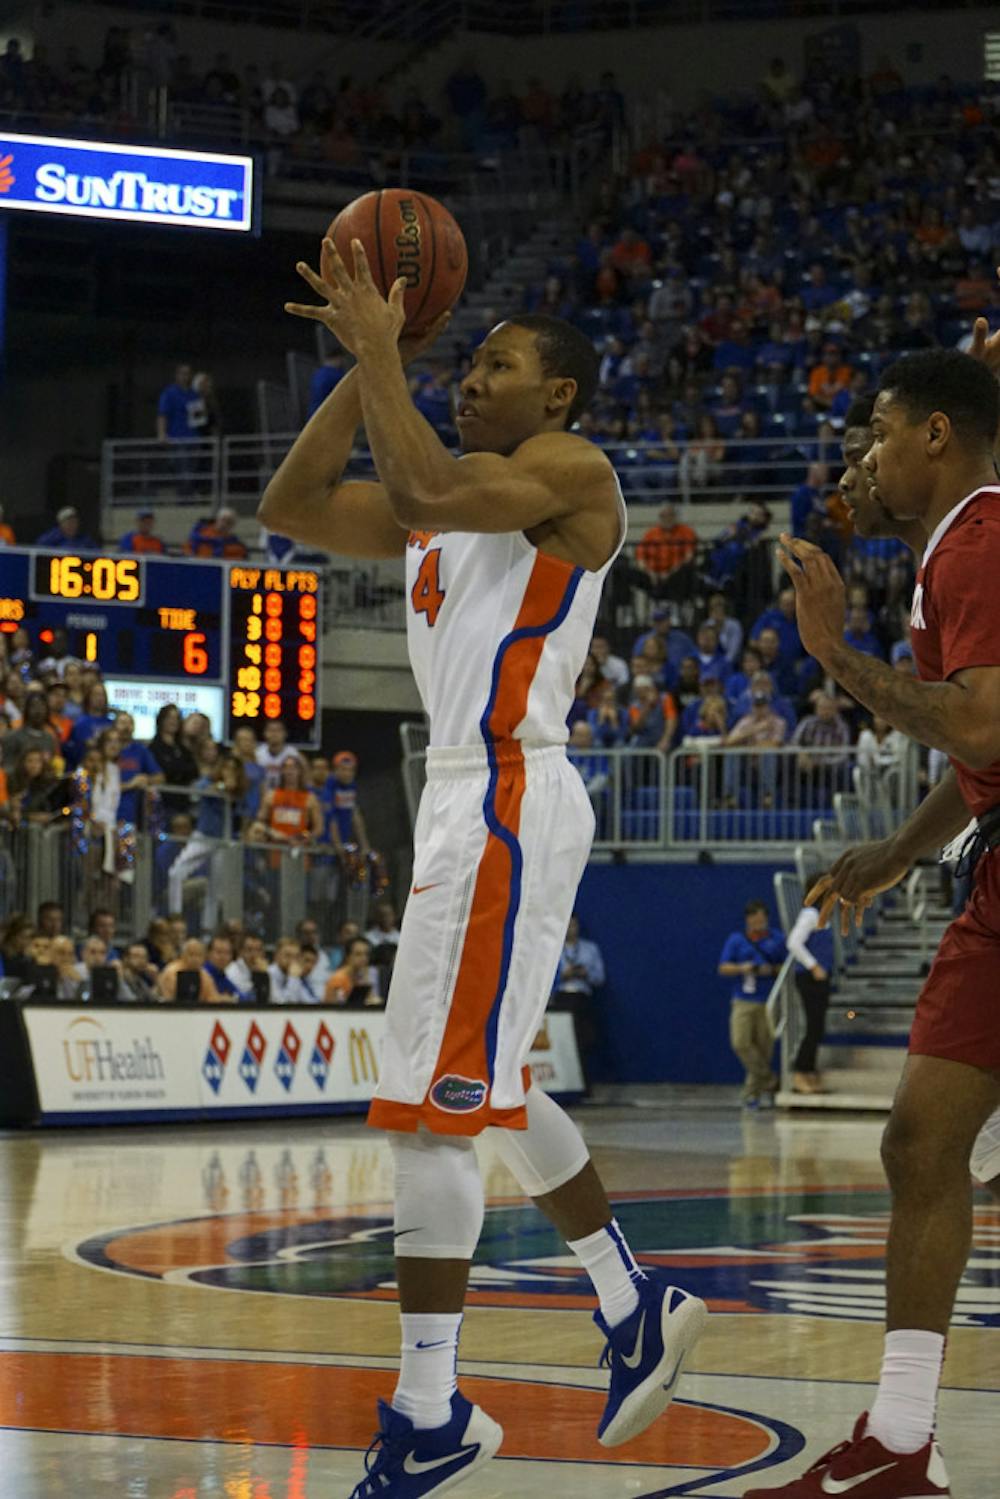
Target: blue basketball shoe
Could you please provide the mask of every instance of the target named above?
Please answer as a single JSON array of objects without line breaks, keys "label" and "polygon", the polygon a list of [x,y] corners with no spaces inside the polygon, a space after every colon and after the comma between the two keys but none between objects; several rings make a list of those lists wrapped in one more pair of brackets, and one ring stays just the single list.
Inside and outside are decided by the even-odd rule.
[{"label": "blue basketball shoe", "polygon": [[446,1494],[487,1463],[495,1455],[503,1439],[502,1427],[456,1392],[451,1401],[452,1418],[446,1425],[430,1430],[417,1430],[411,1421],[382,1400],[378,1402],[379,1430],[366,1456],[367,1475],[353,1491],[351,1499],[419,1499]]},{"label": "blue basketball shoe", "polygon": [[640,1304],[626,1321],[611,1329],[599,1311],[593,1317],[608,1341],[600,1364],[610,1366],[610,1388],[607,1404],[597,1432],[601,1444],[615,1448],[641,1434],[671,1403],[687,1360],[703,1330],[708,1313],[704,1301],[652,1277],[639,1287]]}]

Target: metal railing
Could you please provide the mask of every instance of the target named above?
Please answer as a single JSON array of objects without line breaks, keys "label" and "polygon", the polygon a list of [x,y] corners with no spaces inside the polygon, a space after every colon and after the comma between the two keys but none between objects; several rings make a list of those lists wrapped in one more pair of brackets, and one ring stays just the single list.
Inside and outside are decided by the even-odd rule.
[{"label": "metal railing", "polygon": [[[596,824],[593,848],[598,851],[687,849],[789,849],[811,837],[815,825],[831,814],[842,785],[849,784],[856,749],[806,751],[795,747],[763,751],[723,747],[696,741],[667,755],[657,750],[630,748],[568,750],[568,757],[580,772],[594,808]],[[406,748],[404,740],[403,779],[409,814],[414,823],[426,776],[426,750]],[[916,787],[901,777],[891,811],[894,826],[915,806]]]},{"label": "metal railing", "polygon": [[[849,841],[834,816],[836,799],[851,783],[858,756],[857,747],[822,749],[791,746],[769,749],[724,747],[716,741],[693,740],[670,753],[667,783],[666,841],[672,845],[724,848],[798,844],[832,829],[832,839],[838,843]],[[894,778],[886,793],[890,826],[896,826],[914,809],[917,800],[914,747],[912,752],[913,768]]]},{"label": "metal railing", "polygon": [[192,933],[208,934],[225,920],[237,919],[269,944],[293,933],[300,919],[314,917],[324,943],[332,943],[342,920],[366,922],[373,895],[367,881],[354,881],[328,844],[276,844],[169,832],[127,831],[127,855],[112,876],[102,872],[102,846],[83,847],[67,817],[46,827],[36,826],[0,830],[0,918],[20,910],[32,917],[42,902],[52,900],[62,906],[67,931],[82,937],[94,908],[107,906],[115,912],[119,933],[125,938],[144,937],[153,915],[183,914]]},{"label": "metal railing", "polygon": [[[260,496],[299,433],[293,431],[271,431],[202,439],[162,442],[154,438],[106,439],[102,445],[102,503],[108,507],[164,503],[184,505],[202,503],[209,496],[246,514],[254,512]],[[724,457],[701,462],[703,451],[696,442],[674,444],[678,458],[666,456],[663,445],[653,442],[630,444],[600,444],[617,470],[627,501],[655,505],[669,499],[685,502],[718,501],[737,493],[745,500],[783,501],[803,477],[807,464],[818,457],[834,458],[832,443],[824,455],[816,438],[767,438],[728,444],[720,441]],[[371,472],[371,459],[361,447],[352,454],[352,463]]]}]

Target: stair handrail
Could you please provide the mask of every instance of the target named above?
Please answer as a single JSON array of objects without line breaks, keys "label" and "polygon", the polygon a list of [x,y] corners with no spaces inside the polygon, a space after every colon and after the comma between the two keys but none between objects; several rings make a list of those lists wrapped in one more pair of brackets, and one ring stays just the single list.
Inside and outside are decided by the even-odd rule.
[{"label": "stair handrail", "polygon": [[780,1042],[780,1060],[781,1092],[787,1091],[790,1073],[789,1054],[791,1049],[784,1044],[785,1033],[789,1024],[789,1010],[786,996],[790,977],[795,965],[795,957],[788,953],[775,978],[765,1003],[765,1008],[776,1041]]}]

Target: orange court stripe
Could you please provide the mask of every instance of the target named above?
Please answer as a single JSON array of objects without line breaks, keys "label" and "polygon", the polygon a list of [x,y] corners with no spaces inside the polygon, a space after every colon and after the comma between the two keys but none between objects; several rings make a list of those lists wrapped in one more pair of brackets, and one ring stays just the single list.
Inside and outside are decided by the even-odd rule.
[{"label": "orange court stripe", "polygon": [[[373,1435],[376,1397],[389,1398],[396,1375],[391,1371],[287,1363],[169,1357],[20,1352],[0,1354],[0,1427],[172,1439],[366,1449]],[[738,1414],[678,1402],[643,1436],[623,1449],[603,1449],[594,1435],[605,1401],[604,1392],[563,1385],[479,1378],[462,1379],[463,1393],[498,1419],[506,1430],[502,1455],[532,1459],[720,1468],[741,1465],[767,1453],[772,1439],[766,1428]]]}]

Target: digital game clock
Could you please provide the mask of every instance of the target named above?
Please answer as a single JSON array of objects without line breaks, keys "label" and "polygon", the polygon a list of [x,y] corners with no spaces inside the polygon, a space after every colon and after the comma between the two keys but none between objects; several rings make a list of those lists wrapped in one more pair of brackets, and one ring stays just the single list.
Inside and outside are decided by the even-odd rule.
[{"label": "digital game clock", "polygon": [[153,714],[167,700],[209,711],[217,731],[228,739],[242,723],[261,731],[268,721],[282,719],[292,742],[307,745],[319,742],[319,690],[322,619],[322,577],[315,569],[279,568],[244,562],[65,553],[13,547],[0,549],[0,633],[27,627],[36,655],[44,656],[57,628],[67,631],[69,654],[98,665],[105,680],[115,683],[121,705]]}]

